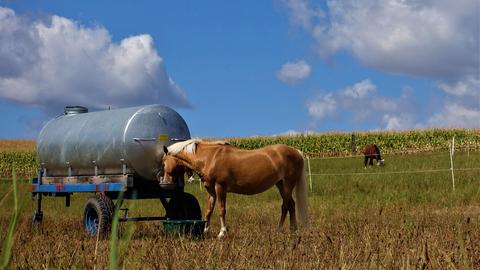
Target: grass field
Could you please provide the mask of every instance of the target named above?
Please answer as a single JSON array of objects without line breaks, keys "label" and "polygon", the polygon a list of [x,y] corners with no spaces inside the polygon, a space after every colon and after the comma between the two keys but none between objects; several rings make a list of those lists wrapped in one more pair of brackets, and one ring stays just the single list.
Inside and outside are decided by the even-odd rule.
[{"label": "grass field", "polygon": [[[453,193],[448,152],[437,152],[412,155],[386,155],[386,167],[363,169],[363,158],[311,159],[312,189],[309,195],[311,225],[295,233],[277,233],[276,226],[279,218],[281,201],[276,188],[256,196],[227,195],[227,219],[230,229],[228,238],[220,241],[215,238],[219,225],[217,212],[213,217],[212,233],[204,240],[172,239],[165,236],[158,222],[120,224],[117,252],[117,265],[126,269],[311,269],[362,269],[381,268],[480,269],[480,170],[462,170],[480,167],[480,152],[456,153],[454,160],[456,188]],[[44,220],[41,226],[31,226],[31,218],[35,205],[29,197],[26,184],[19,184],[19,218],[15,231],[9,268],[86,269],[103,269],[109,266],[110,239],[96,239],[86,236],[81,223],[84,203],[91,194],[74,194],[71,208],[66,208],[62,198],[45,198],[44,203]],[[3,248],[12,215],[13,197],[11,181],[3,181],[0,185],[0,237]],[[126,202],[131,215],[160,215],[163,211],[160,202],[152,200]],[[197,183],[187,185],[187,191],[199,198],[203,210],[205,193]],[[432,169],[445,171],[418,172]],[[6,253],[2,248],[0,259]]]}]

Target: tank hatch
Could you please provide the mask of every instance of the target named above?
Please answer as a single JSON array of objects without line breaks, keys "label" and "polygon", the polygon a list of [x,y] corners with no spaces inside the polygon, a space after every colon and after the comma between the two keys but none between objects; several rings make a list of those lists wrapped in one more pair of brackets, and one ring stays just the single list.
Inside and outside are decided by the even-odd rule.
[{"label": "tank hatch", "polygon": [[67,115],[72,115],[84,113],[88,113],[88,108],[87,108],[83,106],[66,106],[64,110],[64,114]]}]

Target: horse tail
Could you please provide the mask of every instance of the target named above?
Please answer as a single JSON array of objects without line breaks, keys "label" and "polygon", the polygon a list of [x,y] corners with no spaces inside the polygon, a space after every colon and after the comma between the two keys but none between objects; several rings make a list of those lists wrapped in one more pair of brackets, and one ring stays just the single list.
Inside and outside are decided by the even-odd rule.
[{"label": "horse tail", "polygon": [[305,159],[302,152],[298,150],[303,159],[303,164],[302,169],[301,167],[302,172],[300,180],[296,183],[295,187],[296,209],[297,214],[300,224],[306,226],[308,225],[308,189],[305,170]]}]

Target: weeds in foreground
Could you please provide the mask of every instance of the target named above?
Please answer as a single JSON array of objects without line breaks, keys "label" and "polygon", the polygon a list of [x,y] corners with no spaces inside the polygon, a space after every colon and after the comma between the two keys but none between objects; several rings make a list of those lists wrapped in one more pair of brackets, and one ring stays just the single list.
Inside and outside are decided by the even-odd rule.
[{"label": "weeds in foreground", "polygon": [[19,211],[17,193],[17,182],[16,180],[15,169],[13,169],[12,174],[13,178],[12,179],[13,203],[13,208],[12,215],[8,229],[6,237],[3,244],[1,262],[1,269],[6,269],[7,265],[8,266],[12,251],[11,253],[14,240],[14,235],[19,215]]}]

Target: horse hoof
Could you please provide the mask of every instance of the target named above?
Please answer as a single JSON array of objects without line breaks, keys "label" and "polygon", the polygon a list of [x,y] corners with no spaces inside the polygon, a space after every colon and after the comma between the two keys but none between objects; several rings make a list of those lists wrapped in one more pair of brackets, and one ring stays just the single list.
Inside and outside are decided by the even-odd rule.
[{"label": "horse hoof", "polygon": [[218,239],[222,239],[226,237],[227,235],[227,230],[226,228],[222,228],[219,233],[217,237]]}]

